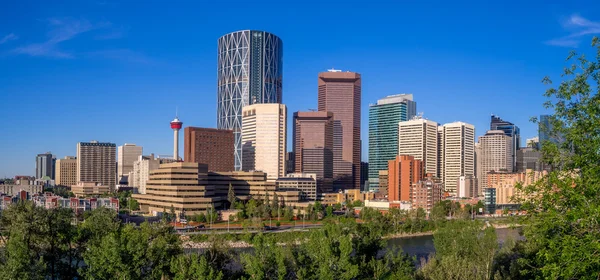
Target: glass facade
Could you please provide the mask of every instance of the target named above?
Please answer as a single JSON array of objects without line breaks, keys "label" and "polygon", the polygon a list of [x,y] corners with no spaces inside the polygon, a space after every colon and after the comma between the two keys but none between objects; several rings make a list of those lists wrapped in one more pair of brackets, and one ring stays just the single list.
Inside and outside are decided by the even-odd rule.
[{"label": "glass facade", "polygon": [[260,103],[282,103],[283,51],[283,44],[281,39],[273,34],[262,31],[245,30],[230,33],[218,39],[217,110],[217,128],[233,130],[234,134],[234,160],[235,170],[242,170],[242,145],[241,141],[242,115],[242,107]]},{"label": "glass facade", "polygon": [[377,191],[379,187],[379,171],[388,169],[388,160],[394,160],[398,154],[398,123],[402,121],[407,121],[415,116],[416,112],[416,103],[412,99],[412,95],[398,95],[396,96],[390,96],[383,99],[379,100],[377,104],[371,104],[369,110],[369,142],[368,159],[369,165],[368,178],[370,191]]}]

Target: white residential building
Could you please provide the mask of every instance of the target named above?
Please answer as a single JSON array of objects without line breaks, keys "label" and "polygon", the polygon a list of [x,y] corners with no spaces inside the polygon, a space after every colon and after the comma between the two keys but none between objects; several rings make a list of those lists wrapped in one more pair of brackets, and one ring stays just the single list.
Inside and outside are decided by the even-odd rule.
[{"label": "white residential building", "polygon": [[460,176],[475,176],[475,129],[473,125],[462,122],[454,122],[440,126],[438,130],[439,134],[440,159],[439,163],[440,177],[445,187],[445,191],[453,195],[457,195],[457,181]]},{"label": "white residential building", "polygon": [[438,170],[438,123],[428,120],[420,118],[415,118],[415,119],[403,122],[399,122],[399,155],[409,155],[414,157],[415,159],[422,160],[424,164],[425,172],[431,174],[436,177],[439,177]]},{"label": "white residential building", "polygon": [[157,169],[160,167],[161,160],[154,157],[154,153],[149,156],[138,156],[138,160],[133,163],[133,170],[129,174],[129,186],[133,187],[138,188],[138,193],[142,194],[146,194],[146,183],[149,177],[150,171]]},{"label": "white residential building", "polygon": [[270,104],[256,104],[244,107],[242,110],[242,171],[264,171],[267,175],[267,180],[274,181],[281,177],[285,177],[285,166],[287,125],[287,109],[285,105],[281,104],[272,103]]}]

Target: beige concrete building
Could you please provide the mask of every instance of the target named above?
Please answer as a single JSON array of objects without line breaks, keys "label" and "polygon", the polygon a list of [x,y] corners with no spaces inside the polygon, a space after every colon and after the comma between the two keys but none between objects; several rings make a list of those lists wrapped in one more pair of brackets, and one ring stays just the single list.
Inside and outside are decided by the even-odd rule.
[{"label": "beige concrete building", "polygon": [[81,142],[77,144],[77,182],[96,182],[101,184],[101,185],[109,187],[111,191],[115,189],[117,175],[116,174],[116,145],[113,143],[104,143],[96,141],[89,142]]},{"label": "beige concrete building", "polygon": [[480,190],[488,187],[487,179],[487,174],[492,171],[498,172],[501,171],[507,172],[512,170],[513,166],[512,155],[512,137],[508,136],[501,130],[489,130],[484,136],[480,136],[477,156],[478,166],[478,172],[477,176]]},{"label": "beige concrete building", "polygon": [[80,181],[76,184],[71,186],[71,191],[75,196],[80,197],[84,197],[88,196],[105,194],[110,192],[112,190],[108,187],[110,186],[102,185],[101,183],[93,182],[84,182]]},{"label": "beige concrete building", "polygon": [[399,155],[409,155],[414,157],[415,159],[423,161],[425,173],[431,174],[436,177],[439,177],[438,172],[438,124],[432,121],[420,118],[415,118],[415,119],[403,122],[399,122]]},{"label": "beige concrete building", "polygon": [[457,195],[456,183],[459,177],[464,176],[475,176],[475,129],[473,125],[462,122],[455,122],[442,125],[438,128],[439,150],[439,171],[441,181],[445,188],[445,191],[452,195]]},{"label": "beige concrete building", "polygon": [[278,191],[301,191],[301,200],[308,200],[313,201],[317,199],[317,174],[299,173],[292,173],[288,174],[284,177],[279,178],[276,182]]},{"label": "beige concrete building", "polygon": [[286,138],[287,132],[286,128],[287,124],[287,110],[285,105],[272,103],[273,104],[256,104],[244,107],[242,111],[242,171],[262,171],[266,173],[268,180],[274,181],[281,177],[285,176]]},{"label": "beige concrete building", "polygon": [[[456,188],[457,192],[456,196],[460,198],[475,198],[479,196],[480,192],[478,188],[477,179],[475,176],[470,175],[468,176],[460,176],[457,180]],[[450,182],[447,183],[450,184]]]},{"label": "beige concrete building", "polygon": [[518,204],[518,200],[525,197],[521,195],[516,187],[519,184],[526,186],[533,184],[539,180],[548,173],[545,171],[535,171],[531,169],[528,169],[524,172],[515,173],[501,172],[489,172],[487,175],[487,179],[488,187],[496,189],[496,198],[495,205],[503,205]]},{"label": "beige concrete building", "polygon": [[146,186],[145,194],[134,194],[133,196],[139,203],[142,210],[156,215],[165,211],[170,211],[172,206],[176,214],[180,217],[184,215],[193,215],[205,212],[212,207],[216,208],[222,206],[223,197],[217,196],[214,187],[208,185],[208,168],[206,164],[191,163],[183,162],[168,163],[161,164],[159,168],[151,171]]},{"label": "beige concrete building", "polygon": [[123,182],[125,177],[129,175],[129,172],[133,172],[133,167],[135,160],[136,162],[141,155],[142,157],[143,148],[134,144],[125,143],[124,145],[118,147],[118,168],[117,172],[119,180],[119,182]]},{"label": "beige concrete building", "polygon": [[55,181],[56,185],[61,186],[71,186],[77,184],[77,162],[76,157],[71,156],[67,156],[64,158],[56,161],[55,177]]}]

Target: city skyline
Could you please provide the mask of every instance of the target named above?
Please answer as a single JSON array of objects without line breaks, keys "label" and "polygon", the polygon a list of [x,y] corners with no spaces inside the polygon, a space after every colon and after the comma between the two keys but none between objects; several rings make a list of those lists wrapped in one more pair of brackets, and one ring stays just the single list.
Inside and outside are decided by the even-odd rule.
[{"label": "city skyline", "polygon": [[[0,65],[12,69],[0,77],[0,103],[9,105],[0,114],[0,127],[5,131],[17,131],[17,124],[33,128],[37,134],[47,135],[43,141],[18,133],[16,137],[2,137],[0,151],[6,160],[0,167],[0,177],[35,174],[35,155],[51,150],[59,158],[76,155],[76,143],[95,139],[118,144],[135,143],[156,154],[169,154],[172,146],[171,135],[165,128],[166,122],[173,118],[174,106],[180,106],[182,120],[191,126],[214,128],[216,111],[215,87],[216,41],[218,37],[236,30],[253,27],[278,34],[286,43],[286,53],[285,64],[284,104],[288,106],[288,130],[292,113],[316,107],[316,74],[332,67],[363,74],[363,91],[361,112],[362,160],[367,161],[368,143],[368,104],[388,95],[404,92],[412,93],[425,117],[443,123],[461,121],[474,124],[478,137],[483,134],[491,112],[518,125],[524,140],[537,135],[537,125],[527,122],[530,117],[547,113],[542,107],[544,86],[539,82],[545,74],[558,79],[556,64],[540,61],[515,51],[501,51],[466,42],[464,52],[445,44],[435,51],[433,42],[424,40],[420,35],[398,47],[377,39],[378,46],[353,39],[337,45],[327,45],[350,33],[343,32],[320,44],[327,47],[315,48],[301,42],[311,35],[323,40],[330,32],[304,32],[287,24],[280,26],[261,20],[248,24],[248,18],[243,18],[201,34],[193,43],[195,50],[183,46],[183,41],[174,41],[174,45],[145,48],[130,41],[143,35],[142,18],[130,22],[107,7],[101,7],[97,13],[87,13],[90,7],[59,12],[61,6],[33,11],[31,17],[17,18],[6,11],[0,12],[3,24],[0,30]],[[554,6],[543,8],[552,10],[547,17],[538,18],[532,29],[547,25],[545,31],[518,43],[528,50],[540,50],[551,61],[562,61],[566,49],[552,45],[561,44],[560,38],[570,35],[563,26],[576,25],[578,19],[599,20],[592,14],[577,15],[583,10],[575,5],[564,11]],[[145,98],[128,112],[117,111],[114,104],[120,97],[130,102],[148,92],[152,98]],[[81,49],[82,42],[105,45],[109,37],[119,49]],[[426,55],[436,54],[435,59],[447,53],[431,76]],[[404,60],[407,70],[382,71],[380,67]],[[165,75],[157,82],[150,81],[166,73],[145,68],[164,68],[181,76]],[[448,78],[440,77],[453,61],[461,74],[448,73]],[[490,102],[490,97],[505,96],[509,102]],[[363,28],[375,28],[384,22],[366,23]],[[495,40],[506,38],[508,28],[504,28]],[[523,18],[530,6],[513,15]],[[73,27],[78,26],[74,34],[60,33]],[[179,51],[182,55],[162,54],[166,50]],[[67,34],[62,41],[54,42],[52,37]],[[451,106],[441,107],[452,99],[461,99],[462,104],[453,100]],[[346,59],[352,52],[361,60]],[[495,70],[482,65],[491,62],[495,65]],[[288,131],[288,152],[292,136]],[[151,25],[143,27],[153,30],[159,27]],[[374,7],[365,7],[365,12],[373,11]],[[461,85],[470,80],[474,85]],[[476,30],[461,30],[468,34]],[[524,40],[522,35],[510,34]],[[13,122],[16,115],[21,122]],[[33,107],[44,113],[33,112]],[[196,102],[203,99],[206,105]],[[106,110],[106,105],[116,109]],[[405,57],[416,56],[417,60]],[[417,19],[409,16],[408,21]]]}]

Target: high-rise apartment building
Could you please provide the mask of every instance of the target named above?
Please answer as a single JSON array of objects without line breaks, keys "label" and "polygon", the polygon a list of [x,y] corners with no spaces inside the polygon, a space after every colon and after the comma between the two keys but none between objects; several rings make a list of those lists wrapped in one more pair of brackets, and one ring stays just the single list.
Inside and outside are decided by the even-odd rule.
[{"label": "high-rise apartment building", "polygon": [[44,154],[38,154],[36,157],[36,179],[41,179],[46,176],[51,179],[55,179],[54,169],[55,159],[52,153],[48,152]]},{"label": "high-rise apartment building", "polygon": [[300,173],[307,173],[316,174],[318,191],[320,193],[329,192],[333,191],[333,113],[329,112],[294,112],[293,145],[293,149],[295,156],[295,170]]},{"label": "high-rise apartment building", "polygon": [[475,176],[475,129],[473,125],[462,122],[455,122],[442,125],[438,128],[439,136],[439,146],[438,153],[442,152],[439,163],[440,177],[445,187],[445,191],[453,195],[457,195],[456,183],[459,177],[464,176]]},{"label": "high-rise apartment building", "polygon": [[207,128],[191,127],[187,126],[184,130],[184,158],[185,162],[191,162],[207,164],[209,171],[222,172],[234,171],[234,135],[232,130]]},{"label": "high-rise apartment building", "polygon": [[56,186],[62,186],[69,187],[77,184],[77,159],[72,156],[67,156],[64,158],[56,161],[55,182]]},{"label": "high-rise apartment building", "polygon": [[487,188],[487,174],[492,171],[499,171],[512,172],[513,164],[512,160],[513,142],[512,137],[508,136],[502,130],[490,130],[483,136],[479,136],[478,167],[478,173],[477,175],[480,189]]},{"label": "high-rise apartment building", "polygon": [[509,171],[513,172],[516,168],[516,159],[517,151],[520,147],[520,131],[519,127],[512,123],[504,120],[497,116],[493,115],[492,114],[490,124],[490,130],[500,130],[504,132],[507,136],[511,137],[512,142],[511,147],[511,157],[512,167]]},{"label": "high-rise apartment building", "polygon": [[242,170],[242,144],[241,140],[242,126],[242,107],[250,105],[264,103],[282,103],[283,57],[283,44],[281,39],[273,34],[263,31],[243,30],[226,34],[218,39],[217,94],[217,128],[233,130],[234,138],[234,164],[235,170]]},{"label": "high-rise apartment building", "polygon": [[435,122],[421,118],[416,118],[412,120],[401,122],[398,125],[399,144],[398,153],[400,155],[408,155],[412,156],[416,159],[423,161],[425,172],[435,177],[439,177],[438,170],[438,124]]},{"label": "high-rise apartment building", "polygon": [[350,72],[343,72],[339,70],[330,70],[326,72],[319,73],[318,80],[318,110],[333,113],[333,166],[334,190],[347,189],[360,189],[360,169],[361,155],[360,138],[361,115],[360,111],[361,107],[361,74]]},{"label": "high-rise apartment building", "polygon": [[154,170],[159,168],[161,163],[167,163],[174,162],[174,159],[169,159],[167,162],[159,158],[155,158],[154,154],[150,154],[149,156],[139,156],[138,159],[134,163],[132,172],[129,173],[129,186],[133,187],[138,189],[138,193],[142,194],[146,194],[146,184],[149,177],[150,171]]},{"label": "high-rise apartment building", "polygon": [[399,94],[388,96],[378,100],[376,104],[369,104],[369,151],[368,149],[369,174],[368,178],[369,182],[369,190],[377,191],[379,184],[378,180],[379,170],[387,170],[387,162],[394,159],[398,154],[398,123],[402,121],[407,121],[413,118],[416,114],[416,102],[413,102],[413,94]]},{"label": "high-rise apartment building", "polygon": [[400,155],[394,160],[388,161],[388,200],[391,202],[406,201],[410,201],[412,196],[411,193],[413,185],[424,178],[424,167],[423,162],[410,155]]},{"label": "high-rise apartment building", "polygon": [[118,146],[118,170],[117,172],[119,180],[118,182],[121,183],[128,182],[128,178],[129,172],[133,171],[133,163],[141,156],[143,152],[143,148],[134,144],[129,144],[127,143],[121,146]]},{"label": "high-rise apartment building", "polygon": [[92,141],[90,142],[79,142],[77,145],[77,182],[92,182],[99,183],[110,188],[112,191],[116,184],[116,145],[113,143],[104,143],[96,141]]},{"label": "high-rise apartment building", "polygon": [[242,115],[242,166],[244,171],[248,171],[257,170],[265,172],[268,180],[273,180],[285,176],[285,167],[287,124],[287,109],[285,105],[281,104],[254,104],[243,108]]}]

